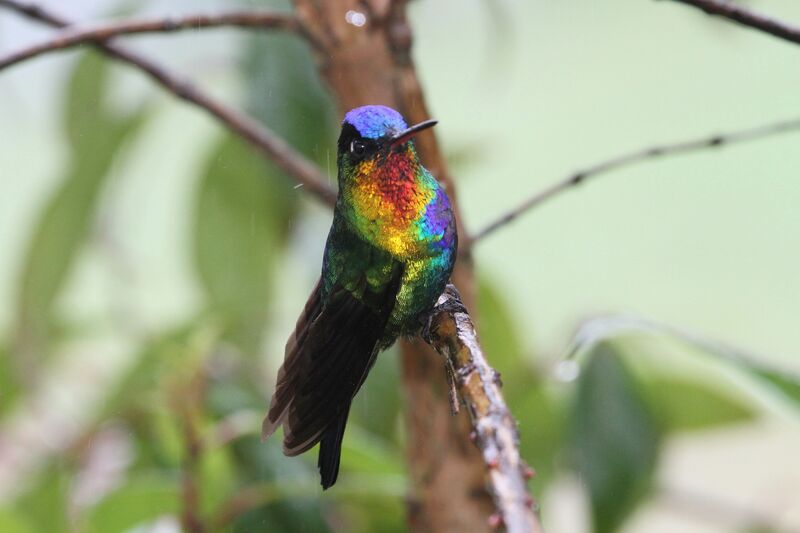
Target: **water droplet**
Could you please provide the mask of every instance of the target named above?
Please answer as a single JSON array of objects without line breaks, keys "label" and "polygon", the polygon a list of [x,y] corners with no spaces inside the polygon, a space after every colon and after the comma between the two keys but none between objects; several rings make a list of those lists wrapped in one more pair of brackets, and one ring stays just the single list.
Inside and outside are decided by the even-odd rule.
[{"label": "water droplet", "polygon": [[573,360],[566,361],[563,361],[558,364],[555,370],[555,378],[564,383],[568,383],[574,381],[579,376],[580,370],[579,364]]},{"label": "water droplet", "polygon": [[345,17],[346,22],[357,27],[363,27],[366,23],[367,19],[365,14],[354,10],[350,10],[346,12]]}]

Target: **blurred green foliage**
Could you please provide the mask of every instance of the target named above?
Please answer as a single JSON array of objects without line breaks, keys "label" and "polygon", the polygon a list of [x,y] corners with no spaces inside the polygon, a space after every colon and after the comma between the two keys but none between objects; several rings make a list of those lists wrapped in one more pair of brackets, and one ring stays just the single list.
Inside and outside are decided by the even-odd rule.
[{"label": "blurred green foliage", "polygon": [[145,475],[136,475],[129,478],[122,487],[110,493],[85,516],[86,530],[93,533],[130,530],[139,524],[150,522],[159,517],[164,515],[181,513],[180,496],[178,479],[170,477],[160,477]]},{"label": "blurred green foliage", "polygon": [[20,391],[22,385],[18,377],[10,352],[4,346],[0,346],[0,415],[2,415],[7,409],[13,405],[13,401]]},{"label": "blurred green foliage", "polygon": [[295,209],[291,190],[271,179],[261,157],[239,139],[226,136],[212,152],[204,174],[201,178],[195,213],[195,262],[212,311],[223,321],[226,337],[240,349],[249,354],[255,354],[259,348],[269,300],[269,283],[273,269],[287,234],[287,223]]},{"label": "blurred green foliage", "polygon": [[24,520],[33,527],[33,531],[69,531],[68,508],[68,499],[70,492],[69,480],[74,473],[74,469],[68,458],[55,458],[43,471],[34,482],[31,488],[14,503],[15,509]]},{"label": "blurred green foliage", "polygon": [[[262,444],[259,433],[271,381],[261,356],[280,272],[297,220],[306,215],[292,181],[238,139],[220,134],[197,175],[192,217],[191,258],[204,299],[194,318],[141,340],[120,379],[107,384],[77,442],[43,454],[41,468],[28,477],[13,502],[0,505],[0,532],[103,532],[129,531],[168,516],[177,517],[186,512],[187,482],[197,491],[197,504],[189,511],[215,531],[405,531],[405,445],[402,423],[398,369],[394,351],[381,355],[354,404],[343,450],[340,482],[324,495],[319,489],[313,454],[291,460],[282,456],[278,437]],[[522,341],[519,328],[530,326],[510,310],[496,280],[480,277],[477,313],[480,335],[490,361],[500,370],[508,403],[519,422],[522,455],[537,471],[533,492],[541,496],[559,476],[576,475],[588,495],[594,529],[599,533],[615,532],[654,488],[654,475],[665,440],[676,433],[750,422],[761,412],[731,391],[679,376],[628,370],[630,354],[622,335],[584,346],[583,368],[575,383],[559,384],[550,377],[541,357]],[[89,240],[103,190],[119,152],[141,132],[148,113],[142,109],[125,116],[109,105],[109,72],[106,61],[94,53],[83,54],[71,75],[65,98],[64,135],[70,152],[67,167],[35,224],[20,271],[17,326],[13,349],[0,348],[0,426],[9,422],[15,398],[21,399],[28,357],[44,353],[63,338],[54,315],[56,303],[80,252]],[[320,83],[308,50],[289,36],[261,35],[247,39],[242,70],[249,111],[325,168],[330,168],[335,126],[333,104]],[[93,443],[109,427],[121,427],[131,455],[114,485],[96,490],[97,499],[85,505],[73,500],[78,478],[90,474]],[[737,357],[722,357],[756,379],[768,382],[800,408],[800,386],[796,378]],[[720,354],[713,346],[699,345],[704,352]]]},{"label": "blurred green foliage", "polygon": [[27,520],[17,511],[9,509],[0,509],[0,530],[1,530],[7,533],[31,533],[34,531]]},{"label": "blurred green foliage", "polygon": [[646,404],[641,392],[613,346],[602,342],[593,348],[579,381],[570,419],[570,454],[574,469],[586,485],[589,492],[595,529],[598,533],[608,533],[616,530],[648,490],[656,464],[661,436],[656,420]]},{"label": "blurred green foliage", "polygon": [[714,426],[745,422],[752,419],[756,414],[754,409],[742,401],[713,389],[708,384],[659,376],[642,379],[643,392],[651,410],[660,427],[673,431],[700,429],[708,429]]},{"label": "blurred green foliage", "polygon": [[63,125],[70,152],[70,158],[59,186],[45,206],[33,230],[20,277],[17,307],[16,352],[19,357],[34,357],[47,352],[46,340],[53,323],[53,311],[54,303],[79,253],[89,236],[103,186],[109,177],[112,164],[124,142],[137,134],[146,118],[142,110],[126,117],[112,109],[108,102],[109,78],[108,62],[99,54],[92,52],[84,55],[70,78],[65,100]]}]

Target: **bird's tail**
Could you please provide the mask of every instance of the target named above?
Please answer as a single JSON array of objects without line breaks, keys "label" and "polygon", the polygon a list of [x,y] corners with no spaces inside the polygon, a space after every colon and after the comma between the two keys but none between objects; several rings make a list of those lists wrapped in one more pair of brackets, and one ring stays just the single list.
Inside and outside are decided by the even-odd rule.
[{"label": "bird's tail", "polygon": [[321,484],[324,490],[330,487],[337,481],[339,469],[341,453],[341,448],[349,411],[349,405],[339,417],[338,420],[327,429],[321,438],[318,456],[318,467],[321,478]]},{"label": "bird's tail", "polygon": [[284,362],[279,371],[276,387],[262,431],[262,438],[267,439],[281,424],[284,429],[283,451],[286,455],[293,456],[305,452],[320,442],[318,463],[323,489],[333,485],[338,475],[340,451],[351,401],[363,383],[377,355],[380,336],[385,328],[398,283],[395,282],[388,293],[380,295],[387,300],[373,306],[356,298],[343,288],[330,294],[327,305],[322,304],[319,284],[312,294],[287,344]]}]

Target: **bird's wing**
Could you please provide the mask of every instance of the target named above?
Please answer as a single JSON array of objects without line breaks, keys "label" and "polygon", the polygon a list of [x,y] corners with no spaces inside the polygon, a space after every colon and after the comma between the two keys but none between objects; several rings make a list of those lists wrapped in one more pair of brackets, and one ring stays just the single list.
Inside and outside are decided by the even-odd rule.
[{"label": "bird's wing", "polygon": [[402,276],[401,269],[397,268],[389,281],[376,291],[374,286],[367,288],[365,278],[359,297],[343,287],[335,287],[323,304],[320,283],[314,289],[286,346],[284,363],[279,371],[276,388],[263,428],[263,439],[269,437],[280,424],[284,426],[284,454],[298,455],[314,446],[330,426],[346,419],[351,401],[362,384],[377,354],[379,342],[393,307]]}]

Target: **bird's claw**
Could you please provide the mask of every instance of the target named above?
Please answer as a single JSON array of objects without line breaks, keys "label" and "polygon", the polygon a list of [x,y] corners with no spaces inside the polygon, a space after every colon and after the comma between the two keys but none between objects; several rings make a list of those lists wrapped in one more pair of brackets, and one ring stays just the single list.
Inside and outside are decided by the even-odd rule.
[{"label": "bird's claw", "polygon": [[452,315],[456,313],[466,313],[468,312],[461,300],[459,294],[453,285],[448,285],[445,290],[446,297],[443,302],[436,304],[428,313],[423,316],[422,321],[420,335],[426,342],[430,342],[432,333],[432,329],[434,318],[440,314],[446,313]]}]

